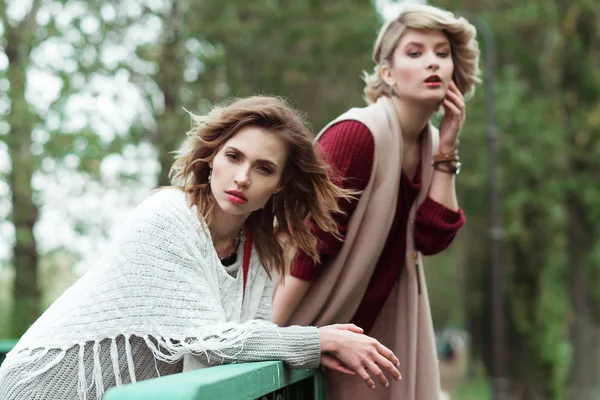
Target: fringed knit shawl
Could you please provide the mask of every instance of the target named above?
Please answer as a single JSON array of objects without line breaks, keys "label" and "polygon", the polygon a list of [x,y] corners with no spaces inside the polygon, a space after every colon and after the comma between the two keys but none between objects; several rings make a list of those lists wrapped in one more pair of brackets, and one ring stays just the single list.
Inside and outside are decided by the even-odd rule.
[{"label": "fringed knit shawl", "polygon": [[[201,355],[207,364],[212,364],[211,358],[218,358],[218,363],[264,359],[282,359],[295,366],[318,366],[320,352],[316,328],[278,328],[270,322],[272,285],[255,252],[251,255],[246,294],[243,300],[242,273],[232,278],[220,263],[208,231],[198,218],[196,207],[188,207],[185,194],[180,189],[166,189],[151,195],[137,209],[111,248],[97,264],[59,298],[31,327],[8,355],[0,370],[0,394],[9,392],[20,385],[35,382],[35,378],[53,371],[59,374],[78,374],[78,398],[85,398],[89,388],[94,385],[97,399],[105,390],[102,379],[108,366],[114,373],[116,384],[149,378],[135,376],[135,359],[131,350],[131,338],[143,339],[156,360],[172,363],[181,361],[185,355]],[[60,366],[65,355],[79,348],[79,371],[61,371]],[[116,339],[124,341],[129,378],[122,380]],[[112,340],[109,350],[105,347],[106,339]],[[109,351],[112,365],[105,365],[108,358]],[[91,345],[93,352],[85,352]],[[260,340],[270,340],[268,345]]]}]

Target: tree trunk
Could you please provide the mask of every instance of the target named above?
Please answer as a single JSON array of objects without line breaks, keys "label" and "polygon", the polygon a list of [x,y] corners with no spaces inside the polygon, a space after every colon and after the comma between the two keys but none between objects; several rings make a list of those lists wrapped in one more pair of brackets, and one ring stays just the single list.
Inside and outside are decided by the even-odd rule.
[{"label": "tree trunk", "polygon": [[[569,398],[584,400],[598,399],[600,395],[600,385],[598,378],[600,371],[600,326],[597,315],[597,308],[594,304],[593,288],[598,284],[594,278],[592,262],[590,256],[594,250],[595,238],[593,227],[588,218],[585,207],[579,200],[576,192],[572,189],[567,193],[566,202],[567,214],[569,218],[568,233],[568,266],[567,270],[570,275],[570,291],[574,320],[571,327],[572,359],[570,377]],[[584,174],[585,164],[572,159],[569,164],[570,174]],[[568,125],[568,130],[573,140],[573,129]],[[576,149],[576,143],[572,140],[572,146]]]},{"label": "tree trunk", "polygon": [[164,186],[169,185],[169,172],[174,160],[173,151],[177,150],[179,143],[184,137],[185,131],[189,129],[188,118],[186,118],[180,98],[180,91],[184,83],[183,76],[184,62],[182,58],[184,40],[182,31],[183,27],[183,16],[178,4],[174,1],[170,14],[166,20],[168,28],[164,34],[161,45],[161,50],[158,62],[158,74],[156,78],[157,83],[164,96],[164,112],[157,117],[158,129],[158,136],[154,144],[159,153],[160,172],[158,178],[158,186]]},{"label": "tree trunk", "polygon": [[9,181],[12,191],[12,220],[15,230],[15,241],[13,249],[13,264],[15,271],[13,291],[14,305],[10,332],[13,337],[20,337],[40,314],[40,291],[38,281],[38,255],[34,231],[34,227],[38,219],[38,208],[33,200],[32,178],[35,169],[36,161],[31,152],[31,134],[36,118],[25,99],[26,73],[31,43],[31,37],[24,23],[15,28],[5,25],[7,38],[5,51],[9,61],[7,75],[10,85],[11,110],[6,119],[10,126],[7,142],[12,168],[9,174]]},{"label": "tree trunk", "polygon": [[[570,393],[569,398],[581,400],[591,400],[600,398],[600,385],[598,379],[600,372],[600,327],[595,317],[593,308],[591,304],[590,283],[585,268],[584,260],[580,257],[582,249],[590,239],[582,221],[581,208],[573,196],[568,196],[567,205],[571,221],[569,229],[569,269],[571,273],[571,293],[572,303],[575,319],[571,329],[571,338],[573,349],[573,356],[570,381]],[[598,282],[591,282],[592,286]]]},{"label": "tree trunk", "polygon": [[600,372],[600,324],[596,293],[598,285],[593,256],[597,242],[596,223],[591,215],[591,205],[579,190],[585,176],[594,176],[596,158],[587,157],[590,148],[596,148],[591,136],[586,138],[586,133],[589,129],[582,117],[581,110],[590,110],[597,105],[597,89],[594,95],[590,97],[589,74],[585,67],[586,62],[572,63],[574,59],[586,60],[591,49],[595,48],[594,36],[597,29],[596,22],[596,9],[591,5],[561,1],[560,5],[565,17],[562,34],[566,42],[563,56],[562,77],[562,85],[563,101],[566,112],[565,131],[569,140],[569,177],[580,177],[568,191],[566,197],[566,205],[568,220],[568,265],[567,270],[570,275],[571,303],[575,319],[571,327],[572,358],[569,387],[569,398],[580,400],[600,399],[600,383],[598,379]]}]

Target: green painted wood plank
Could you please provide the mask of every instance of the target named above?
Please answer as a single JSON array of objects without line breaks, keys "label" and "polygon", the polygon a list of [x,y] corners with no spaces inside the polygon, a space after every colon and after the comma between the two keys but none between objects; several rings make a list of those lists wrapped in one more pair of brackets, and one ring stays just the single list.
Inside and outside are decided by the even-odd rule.
[{"label": "green painted wood plank", "polygon": [[18,340],[0,340],[0,353],[6,354],[7,353],[15,346]]},{"label": "green painted wood plank", "polygon": [[326,384],[324,375],[320,372],[314,374],[314,400],[325,400],[327,399],[326,388]]},{"label": "green painted wood plank", "polygon": [[[300,381],[318,375],[317,370],[293,370],[284,367],[282,361],[267,361],[261,362],[225,365],[168,376],[123,386],[119,388],[112,388],[106,393],[105,400],[161,400],[165,399],[174,400],[229,399],[251,400]],[[315,388],[315,396],[319,389]]]},{"label": "green painted wood plank", "polygon": [[0,340],[0,359],[3,359],[6,354],[7,353],[12,350],[15,345],[17,344],[18,340],[14,339],[10,339],[8,340]]},{"label": "green painted wood plank", "polygon": [[1,365],[4,360],[6,355],[9,351],[13,349],[17,342],[17,340],[0,340],[0,363]]}]

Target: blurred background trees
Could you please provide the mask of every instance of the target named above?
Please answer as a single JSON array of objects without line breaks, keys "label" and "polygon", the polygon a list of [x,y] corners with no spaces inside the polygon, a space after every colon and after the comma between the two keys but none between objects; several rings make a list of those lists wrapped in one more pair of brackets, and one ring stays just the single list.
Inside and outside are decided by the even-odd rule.
[{"label": "blurred background trees", "polygon": [[[260,94],[282,95],[303,111],[315,132],[348,107],[363,105],[361,72],[372,68],[370,57],[375,37],[384,17],[374,3],[359,0],[151,1],[0,0],[0,337],[19,337],[54,298],[91,265],[129,210],[154,187],[167,184],[172,155],[190,126],[187,111],[200,114],[227,97]],[[477,15],[491,26],[497,43],[496,104],[501,146],[500,185],[504,234],[502,246],[511,391],[515,399],[590,399],[600,397],[600,235],[594,222],[600,220],[600,195],[593,180],[598,170],[600,111],[600,60],[599,11],[592,0],[475,1],[471,0],[436,0],[430,4]],[[485,132],[485,94],[482,86],[469,105],[467,122],[461,139],[464,168],[458,179],[460,201],[469,221],[449,251],[428,261],[428,279],[436,328],[450,327],[469,330],[472,364],[490,368],[490,303],[487,154]]]}]

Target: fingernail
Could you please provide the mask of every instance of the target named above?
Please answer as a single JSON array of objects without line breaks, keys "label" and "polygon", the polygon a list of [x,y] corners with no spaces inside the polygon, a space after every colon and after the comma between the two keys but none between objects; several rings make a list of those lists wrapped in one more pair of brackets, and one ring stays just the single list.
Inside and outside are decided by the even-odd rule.
[{"label": "fingernail", "polygon": [[385,386],[386,388],[390,386],[389,383],[386,383]]},{"label": "fingernail", "polygon": [[373,385],[372,384],[371,389],[375,389],[375,385]]}]

